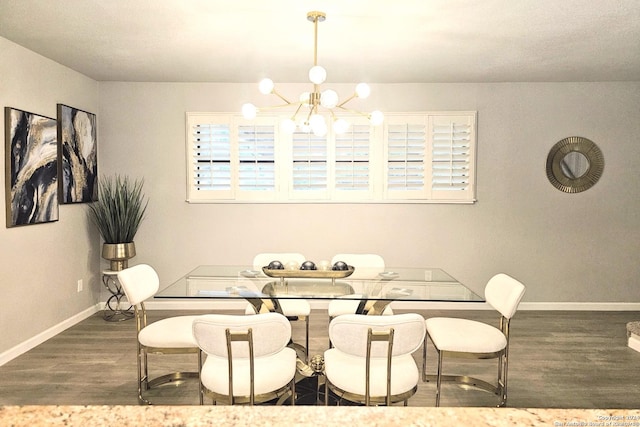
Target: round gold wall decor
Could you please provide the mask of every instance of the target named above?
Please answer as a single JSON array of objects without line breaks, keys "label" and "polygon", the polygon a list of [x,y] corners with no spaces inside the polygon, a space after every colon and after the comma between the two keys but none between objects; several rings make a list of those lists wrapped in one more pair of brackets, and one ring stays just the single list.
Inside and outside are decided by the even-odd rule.
[{"label": "round gold wall decor", "polygon": [[572,136],[561,140],[553,146],[548,155],[546,165],[546,173],[551,184],[561,191],[569,193],[576,193],[584,191],[594,186],[603,173],[604,165],[604,157],[597,145],[587,138]]}]

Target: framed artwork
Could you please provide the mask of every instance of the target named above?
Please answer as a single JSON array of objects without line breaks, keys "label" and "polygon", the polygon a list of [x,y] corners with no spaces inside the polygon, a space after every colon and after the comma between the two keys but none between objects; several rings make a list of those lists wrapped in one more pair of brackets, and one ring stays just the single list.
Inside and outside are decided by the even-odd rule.
[{"label": "framed artwork", "polygon": [[7,227],[58,221],[58,188],[57,179],[58,173],[56,120],[10,107],[5,107],[5,178],[6,220]]},{"label": "framed artwork", "polygon": [[57,130],[58,144],[58,159],[59,165],[58,188],[60,203],[64,204],[73,203],[83,203],[96,201],[98,196],[97,181],[97,141],[96,118],[94,114],[61,104],[57,104],[58,126]]}]

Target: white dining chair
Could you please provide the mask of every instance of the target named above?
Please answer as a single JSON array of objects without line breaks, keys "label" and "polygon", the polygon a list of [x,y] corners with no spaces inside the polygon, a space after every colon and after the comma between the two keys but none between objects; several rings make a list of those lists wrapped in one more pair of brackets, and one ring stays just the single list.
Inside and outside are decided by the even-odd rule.
[{"label": "white dining chair", "polygon": [[150,379],[148,371],[148,354],[193,354],[198,356],[197,364],[198,369],[201,363],[199,348],[192,334],[192,323],[199,316],[178,316],[161,319],[152,323],[147,323],[147,315],[144,303],[147,299],[155,295],[159,288],[159,278],[155,270],[147,264],[140,264],[117,272],[118,280],[130,304],[134,306],[134,312],[136,321],[137,335],[138,402],[140,403],[152,404],[149,400],[143,396],[143,391],[171,382],[178,382],[190,378],[198,378],[198,370],[191,372],[174,372]]},{"label": "white dining chair", "polygon": [[[488,282],[485,288],[485,300],[501,314],[498,328],[482,322],[460,318],[438,317],[426,319],[426,325],[427,333],[423,348],[423,381],[434,379],[434,375],[427,375],[426,365],[427,353],[427,340],[431,340],[437,353],[436,396],[436,406],[440,406],[441,388],[442,381],[452,381],[467,385],[471,385],[494,393],[501,397],[498,406],[505,406],[507,402],[507,382],[509,355],[510,321],[516,311],[525,291],[525,286],[513,277],[501,273],[492,277]],[[486,381],[464,375],[443,375],[443,360],[445,355],[449,357],[480,359],[498,359],[498,365],[497,384],[492,384]]]},{"label": "white dining chair", "polygon": [[[339,261],[343,261],[349,265],[354,267],[354,272],[344,280],[352,281],[374,279],[385,270],[385,264],[384,260],[380,255],[374,254],[351,254],[345,253],[335,255],[331,261],[332,265]],[[355,314],[361,301],[352,298],[359,296],[357,295],[350,295],[348,299],[335,299],[330,301],[328,305],[328,313],[330,322],[334,317],[344,314]],[[387,305],[382,314],[387,315],[392,315],[393,311],[391,305]]]},{"label": "white dining chair", "polygon": [[[311,308],[310,304],[306,299],[281,298],[277,300],[278,309],[291,321],[300,320],[305,322],[305,347],[304,345],[305,358],[308,362],[309,350],[309,323]],[[253,260],[253,270],[262,271],[262,267],[268,266],[271,261],[279,261],[285,266],[291,261],[299,266],[306,260],[303,254],[297,253],[260,253],[255,256]],[[248,304],[245,309],[245,314],[256,314],[256,309],[252,304]],[[264,307],[263,310],[268,310]]]},{"label": "white dining chair", "polygon": [[325,404],[328,404],[329,390],[339,398],[367,405],[374,404],[390,405],[402,401],[406,407],[409,398],[415,394],[420,377],[419,370],[412,354],[421,347],[425,334],[425,322],[423,317],[415,313],[384,316],[374,316],[355,314],[347,314],[339,316],[332,320],[329,327],[329,335],[334,347],[324,352],[324,364],[326,380]]},{"label": "white dining chair", "polygon": [[213,399],[214,403],[224,402],[230,405],[244,403],[254,404],[277,400],[277,403],[284,403],[285,397],[290,396],[291,405],[295,405],[295,381],[297,357],[295,351],[287,346],[291,337],[291,326],[286,317],[278,313],[272,312],[248,316],[215,314],[204,315],[193,321],[193,335],[199,347],[207,355],[200,369],[201,393]]}]

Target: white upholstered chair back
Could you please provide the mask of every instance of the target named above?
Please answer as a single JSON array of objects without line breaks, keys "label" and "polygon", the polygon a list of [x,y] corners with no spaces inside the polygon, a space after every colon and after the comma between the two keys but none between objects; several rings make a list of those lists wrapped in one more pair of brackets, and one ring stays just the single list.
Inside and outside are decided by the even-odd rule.
[{"label": "white upholstered chair back", "polygon": [[[311,309],[309,302],[303,299],[282,299],[279,301],[281,313],[291,318],[295,318],[305,321],[305,352],[308,358],[309,338],[309,320]],[[288,262],[295,262],[299,267],[306,259],[303,254],[297,253],[271,252],[273,253],[260,253],[255,256],[253,262],[253,270],[260,271],[272,261],[280,261],[285,267]],[[246,307],[245,312],[247,314],[255,313],[255,309],[251,304]]]},{"label": "white upholstered chair back", "polygon": [[[272,312],[248,316],[214,314],[201,316],[193,321],[193,333],[199,347],[207,354],[218,357],[227,358],[226,330],[228,329],[232,332],[247,332],[249,328],[252,330],[254,358],[269,356],[277,353],[287,346],[291,337],[291,327],[287,318],[281,314]],[[232,342],[232,353],[234,358],[249,358],[249,347],[243,342]]]},{"label": "white upholstered chair back", "polygon": [[261,271],[262,267],[267,266],[270,262],[275,260],[279,261],[284,265],[292,261],[301,264],[306,260],[303,254],[297,253],[259,253],[254,257],[253,264],[253,268],[257,270]]},{"label": "white upholstered chair back", "polygon": [[525,286],[515,279],[503,273],[499,273],[490,279],[485,288],[485,299],[492,307],[502,314],[505,318],[510,319],[514,315],[525,292]]},{"label": "white upholstered chair back", "polygon": [[350,254],[345,253],[341,254],[336,254],[332,259],[331,264],[333,265],[335,262],[342,261],[355,268],[354,272],[349,276],[349,280],[366,279],[375,278],[379,273],[384,272],[385,266],[384,260],[380,255],[374,254]]},{"label": "white upholstered chair back", "polygon": [[[329,335],[334,347],[344,353],[359,357],[366,357],[368,331],[370,327],[374,333],[378,331],[388,331],[390,327],[394,329],[394,335],[392,356],[396,356],[413,353],[421,346],[424,339],[426,330],[424,318],[415,312],[388,316],[376,316],[353,314],[347,314],[336,317],[330,322]],[[380,342],[373,342],[371,350],[372,357],[387,357],[387,344]]]},{"label": "white upholstered chair back", "polygon": [[120,271],[118,272],[117,276],[130,304],[137,305],[156,294],[159,288],[159,278],[157,273],[150,265],[144,264],[140,264]]}]

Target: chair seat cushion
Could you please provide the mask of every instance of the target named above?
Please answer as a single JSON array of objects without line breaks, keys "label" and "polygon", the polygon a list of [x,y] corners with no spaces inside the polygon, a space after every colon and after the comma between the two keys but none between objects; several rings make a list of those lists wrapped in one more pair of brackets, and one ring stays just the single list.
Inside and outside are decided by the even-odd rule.
[{"label": "chair seat cushion", "polygon": [[[254,363],[254,394],[258,395],[275,391],[289,384],[296,372],[296,352],[292,349],[287,347],[273,355],[255,358]],[[201,378],[202,384],[209,390],[222,395],[228,395],[229,391],[228,378],[228,360],[224,358],[208,355],[202,367]],[[249,396],[250,390],[249,358],[238,358],[233,360],[233,396]]]},{"label": "chair seat cushion", "polygon": [[[336,300],[331,300],[328,306],[328,313],[329,317],[336,317],[340,315],[347,314],[355,314],[361,301],[358,300],[344,299],[334,299]],[[384,310],[382,314],[385,315],[394,315],[391,305],[387,305]]]},{"label": "chair seat cushion", "polygon": [[467,319],[454,318],[434,317],[426,320],[427,333],[437,349],[444,351],[478,353],[493,353],[504,349],[507,344],[506,338],[500,330],[488,324]]},{"label": "chair seat cushion", "polygon": [[[304,299],[283,299],[285,298],[277,300],[282,309],[282,314],[286,316],[309,316],[311,311],[310,305],[308,301]],[[248,304],[245,309],[245,314],[255,314],[254,308],[252,304]]]},{"label": "chair seat cushion", "polygon": [[159,320],[148,325],[139,332],[138,337],[140,344],[149,347],[182,348],[198,347],[197,343],[193,335],[192,328],[193,320],[200,316],[176,316]]},{"label": "chair seat cushion", "polygon": [[[366,384],[366,366],[363,358],[346,354],[336,348],[332,348],[324,352],[325,364],[325,373],[328,380],[337,387],[347,392],[364,396]],[[391,376],[391,395],[396,395],[410,391],[417,385],[419,377],[418,368],[411,354],[401,355],[392,359]],[[370,397],[386,397],[386,366],[387,362],[386,358],[371,358]]]}]

